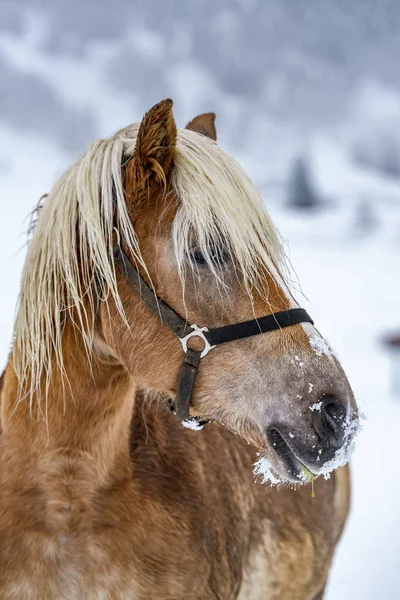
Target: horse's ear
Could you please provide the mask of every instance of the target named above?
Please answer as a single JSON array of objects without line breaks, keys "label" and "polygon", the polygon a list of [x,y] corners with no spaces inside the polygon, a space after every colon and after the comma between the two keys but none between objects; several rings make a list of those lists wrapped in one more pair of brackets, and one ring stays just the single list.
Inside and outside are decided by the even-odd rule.
[{"label": "horse's ear", "polygon": [[217,135],[215,125],[215,121],[216,117],[215,113],[209,112],[211,113],[205,113],[197,116],[186,125],[186,129],[188,129],[204,135],[216,141]]},{"label": "horse's ear", "polygon": [[173,103],[171,99],[165,99],[154,106],[145,114],[140,124],[132,160],[127,164],[127,171],[133,168],[135,172],[136,183],[141,187],[153,176],[162,183],[165,184],[173,166],[177,135],[177,131],[172,110]]}]

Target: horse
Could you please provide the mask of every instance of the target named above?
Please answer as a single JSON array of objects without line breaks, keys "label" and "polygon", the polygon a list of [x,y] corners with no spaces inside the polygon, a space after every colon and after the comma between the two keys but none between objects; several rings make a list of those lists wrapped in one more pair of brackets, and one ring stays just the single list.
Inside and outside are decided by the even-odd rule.
[{"label": "horse", "polygon": [[[256,188],[241,168],[216,142],[215,117],[211,112],[194,118],[183,130],[176,127],[171,99],[154,105],[140,121],[95,144],[56,183],[41,208],[27,252],[15,322],[13,344],[2,381],[0,455],[0,598],[24,600],[118,599],[123,600],[322,600],[334,550],[345,524],[349,508],[350,480],[347,462],[358,420],[357,407],[349,382],[333,352],[294,297],[287,272],[281,239]],[[312,480],[316,497],[307,484]]]}]

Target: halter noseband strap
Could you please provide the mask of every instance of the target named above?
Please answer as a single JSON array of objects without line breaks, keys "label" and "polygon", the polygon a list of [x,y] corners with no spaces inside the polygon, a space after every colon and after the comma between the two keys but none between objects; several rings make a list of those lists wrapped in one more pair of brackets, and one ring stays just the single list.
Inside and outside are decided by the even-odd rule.
[{"label": "halter noseband strap", "polygon": [[[114,261],[130,285],[136,292],[144,303],[179,339],[183,347],[184,355],[175,402],[176,416],[182,421],[193,420],[202,423],[207,421],[201,421],[189,415],[189,405],[197,371],[200,365],[201,358],[217,345],[275,330],[304,322],[313,324],[313,320],[303,308],[295,308],[275,313],[256,319],[211,329],[188,324],[183,318],[158,297],[141,277],[130,261],[128,257],[120,246],[114,246]],[[191,337],[200,337],[205,345],[202,351],[193,350],[187,347]]]}]

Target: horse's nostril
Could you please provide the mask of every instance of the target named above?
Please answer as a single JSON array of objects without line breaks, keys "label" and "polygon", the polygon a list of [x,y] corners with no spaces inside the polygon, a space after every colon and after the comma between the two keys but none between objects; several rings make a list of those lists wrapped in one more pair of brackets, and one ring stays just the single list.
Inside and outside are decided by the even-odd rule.
[{"label": "horse's nostril", "polygon": [[314,428],[320,437],[339,444],[343,441],[345,430],[345,424],[346,410],[342,403],[335,396],[326,396],[322,399],[322,403],[319,411],[314,411]]}]

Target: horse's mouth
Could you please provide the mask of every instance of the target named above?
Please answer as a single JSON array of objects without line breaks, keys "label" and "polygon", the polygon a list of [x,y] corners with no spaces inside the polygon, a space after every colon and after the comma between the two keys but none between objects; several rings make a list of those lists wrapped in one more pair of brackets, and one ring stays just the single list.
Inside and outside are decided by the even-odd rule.
[{"label": "horse's mouth", "polygon": [[317,476],[299,459],[288,443],[277,429],[272,428],[268,432],[268,440],[278,459],[279,463],[283,465],[285,472],[285,478],[298,482],[306,482],[311,481]]}]

